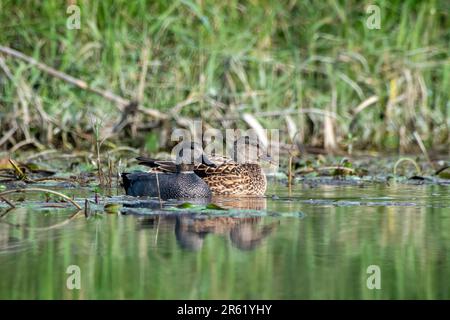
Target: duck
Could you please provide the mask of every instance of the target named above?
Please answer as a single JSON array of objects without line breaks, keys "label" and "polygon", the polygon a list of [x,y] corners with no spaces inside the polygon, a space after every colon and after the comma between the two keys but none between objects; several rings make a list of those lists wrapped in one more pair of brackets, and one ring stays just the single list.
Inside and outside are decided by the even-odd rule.
[{"label": "duck", "polygon": [[[212,193],[207,183],[194,172],[195,162],[190,163],[186,158],[183,159],[184,146],[180,151],[180,155],[175,162],[161,166],[165,170],[155,170],[148,172],[122,173],[122,183],[127,195],[137,197],[149,196],[150,197],[157,197],[163,200],[176,199],[210,198]],[[150,165],[154,165],[160,161],[146,158],[146,163]]]},{"label": "duck", "polygon": [[[249,135],[236,140],[233,145],[233,158],[227,157],[206,155],[201,149],[200,152],[202,161],[197,161],[193,167],[193,172],[207,184],[213,195],[226,196],[264,196],[267,188],[267,180],[264,171],[259,162],[265,160],[271,162],[271,158],[265,154],[264,149],[259,143],[257,139],[252,139]],[[173,161],[160,161],[151,159],[144,157],[137,158],[139,164],[150,167],[152,172],[172,172],[176,167]],[[201,147],[193,143],[192,149],[198,150]]]}]

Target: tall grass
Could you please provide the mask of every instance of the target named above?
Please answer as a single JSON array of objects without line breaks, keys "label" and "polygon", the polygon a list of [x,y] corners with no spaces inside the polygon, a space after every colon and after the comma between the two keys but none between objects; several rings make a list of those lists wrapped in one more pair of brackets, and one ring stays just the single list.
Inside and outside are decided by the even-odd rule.
[{"label": "tall grass", "polygon": [[[253,113],[264,127],[285,129],[285,113],[289,113],[298,129],[300,139],[305,144],[343,149],[351,143],[354,149],[375,149],[403,151],[419,151],[413,133],[417,132],[428,149],[449,150],[449,96],[450,78],[448,1],[373,1],[381,9],[381,30],[371,30],[366,27],[367,14],[364,2],[352,0],[340,1],[228,1],[221,3],[214,1],[66,1],[13,1],[3,0],[0,4],[0,44],[15,48],[51,66],[130,99],[140,97],[139,86],[144,89],[142,98],[146,105],[167,112],[177,104],[193,96],[195,101],[181,108],[180,114],[189,117],[201,117],[214,126],[246,126],[239,118],[243,112]],[[2,134],[16,122],[20,130],[1,147],[8,148],[16,142],[33,137],[42,144],[70,148],[79,147],[82,132],[90,131],[89,118],[93,113],[112,126],[121,117],[116,108],[102,98],[69,85],[21,62],[2,56],[14,79],[4,77],[4,70],[0,69],[0,122]],[[81,9],[81,30],[66,29],[66,5],[77,2]],[[142,124],[151,120],[140,116],[137,127],[141,138],[128,142],[137,147],[152,132],[160,133],[160,125],[152,129]],[[19,83],[29,88],[29,96],[21,99],[18,92]],[[38,102],[51,119],[45,122],[35,108]],[[148,64],[147,73],[141,76],[144,55]],[[287,133],[280,136],[290,143]]]}]

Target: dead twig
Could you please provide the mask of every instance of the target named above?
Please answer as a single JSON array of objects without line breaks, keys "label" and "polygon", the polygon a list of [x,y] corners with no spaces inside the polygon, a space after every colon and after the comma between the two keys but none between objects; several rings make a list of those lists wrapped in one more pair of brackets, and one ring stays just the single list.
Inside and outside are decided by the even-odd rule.
[{"label": "dead twig", "polygon": [[26,175],[21,169],[17,163],[12,159],[9,159],[9,161],[13,168],[16,174],[16,177],[20,180],[27,180],[27,176]]},{"label": "dead twig", "polygon": [[123,98],[112,93],[112,92],[90,87],[86,82],[71,76],[63,72],[57,70],[45,64],[40,62],[35,59],[9,47],[0,46],[0,52],[19,59],[24,61],[57,78],[74,85],[80,88],[93,92],[100,95],[109,100],[115,102],[120,105],[126,105],[128,102]]},{"label": "dead twig", "polygon": [[13,127],[7,132],[6,132],[0,140],[0,146],[1,146],[6,142],[7,142],[10,137],[12,137],[17,130],[18,128],[17,124],[14,121],[13,123]]},{"label": "dead twig", "polygon": [[[87,82],[69,75],[53,68],[31,57],[26,55],[21,52],[5,46],[0,46],[0,52],[26,62],[33,66],[50,75],[80,88],[91,92],[101,96],[106,99],[115,103],[119,110],[122,111],[125,107],[131,103],[131,101],[113,93],[113,92],[90,86]],[[167,115],[155,109],[151,109],[139,106],[138,110],[143,113],[155,118],[162,119],[168,118]]]},{"label": "dead twig", "polygon": [[430,158],[426,148],[421,137],[420,136],[416,130],[415,132],[414,130],[413,135],[417,142],[422,152],[425,157],[426,160],[433,169],[434,169],[433,163],[432,162]]},{"label": "dead twig", "polygon": [[35,145],[38,149],[44,149],[44,146],[37,141],[33,138],[31,138],[22,141],[14,145],[9,151],[9,153],[13,153],[15,152],[21,148],[26,145],[31,144]]},{"label": "dead twig", "polygon": [[435,175],[438,175],[442,172],[449,168],[450,168],[450,166],[445,166],[439,169],[435,172]]},{"label": "dead twig", "polygon": [[1,196],[0,195],[0,200],[4,201],[5,202],[12,208],[16,208],[16,207],[12,202],[5,198]]},{"label": "dead twig", "polygon": [[25,162],[28,162],[32,160],[33,159],[39,158],[44,156],[50,154],[58,153],[60,151],[56,150],[50,149],[49,150],[45,150],[41,152],[33,154],[29,156],[25,159]]},{"label": "dead twig", "polygon": [[85,199],[84,214],[87,219],[90,215],[90,203],[88,199]]}]

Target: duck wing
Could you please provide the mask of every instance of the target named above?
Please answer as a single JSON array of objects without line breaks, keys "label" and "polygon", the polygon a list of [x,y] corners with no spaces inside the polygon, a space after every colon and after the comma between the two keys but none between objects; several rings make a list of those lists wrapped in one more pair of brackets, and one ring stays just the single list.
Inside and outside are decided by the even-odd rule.
[{"label": "duck wing", "polygon": [[[229,164],[236,163],[232,158],[224,156],[220,156],[216,155],[214,156],[208,155],[206,159],[210,162],[206,163],[207,164],[211,164],[216,166],[220,166],[224,164]],[[205,161],[202,162],[205,164]]]},{"label": "duck wing", "polygon": [[241,169],[241,165],[237,163],[231,162],[226,163],[210,165],[202,163],[195,166],[194,171],[197,175],[201,177],[214,176],[222,176],[235,175],[239,175]]},{"label": "duck wing", "polygon": [[143,165],[149,167],[150,167],[152,172],[176,172],[176,165],[173,161],[169,160],[160,160],[144,157],[137,157],[138,163],[139,165]]},{"label": "duck wing", "polygon": [[[223,165],[230,164],[235,164],[230,158],[224,157],[214,156],[216,157],[202,157],[202,163],[196,164],[194,171],[196,173],[201,177],[206,176],[202,172],[214,173],[215,170],[218,169],[217,173],[225,173],[228,169]],[[143,165],[151,168],[151,172],[177,172],[176,163],[172,160],[159,160],[151,158],[141,156],[136,158],[139,165]]]}]

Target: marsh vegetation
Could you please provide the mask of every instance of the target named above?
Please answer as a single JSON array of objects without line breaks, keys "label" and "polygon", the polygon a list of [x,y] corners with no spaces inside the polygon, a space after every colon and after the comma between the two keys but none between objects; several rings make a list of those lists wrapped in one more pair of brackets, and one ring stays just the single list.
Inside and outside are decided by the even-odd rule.
[{"label": "marsh vegetation", "polygon": [[[450,25],[448,1],[376,1],[381,17],[379,29],[368,29],[366,3],[359,1],[187,1],[27,1],[3,0],[0,9],[0,298],[179,299],[412,298],[450,298],[448,240],[450,169],[449,151]],[[278,129],[279,170],[270,174],[266,198],[215,197],[203,203],[124,196],[119,173],[143,169],[134,158],[141,154],[157,158],[167,157],[174,144],[170,137],[175,128],[191,130],[193,121],[201,120],[200,129]],[[383,273],[382,290],[366,289],[367,266],[379,265]],[[67,266],[78,265],[83,273],[81,290],[67,290]],[[76,4],[80,10],[80,29],[67,28],[67,6]]]}]

